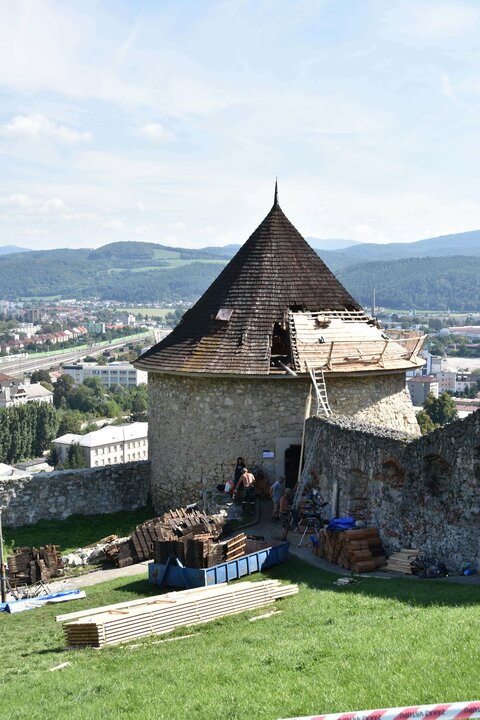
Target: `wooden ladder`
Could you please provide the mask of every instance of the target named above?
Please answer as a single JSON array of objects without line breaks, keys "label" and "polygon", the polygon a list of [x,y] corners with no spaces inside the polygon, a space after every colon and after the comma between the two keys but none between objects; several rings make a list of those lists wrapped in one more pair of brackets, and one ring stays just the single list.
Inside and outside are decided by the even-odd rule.
[{"label": "wooden ladder", "polygon": [[332,413],[328,400],[328,396],[323,368],[308,367],[317,400],[317,415],[323,415],[328,418]]}]

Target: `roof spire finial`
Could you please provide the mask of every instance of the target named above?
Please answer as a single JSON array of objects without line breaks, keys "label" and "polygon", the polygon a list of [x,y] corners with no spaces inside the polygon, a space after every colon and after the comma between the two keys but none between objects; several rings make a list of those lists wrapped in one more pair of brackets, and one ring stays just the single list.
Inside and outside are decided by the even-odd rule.
[{"label": "roof spire finial", "polygon": [[278,185],[277,176],[275,182],[274,201],[274,207],[278,205]]}]

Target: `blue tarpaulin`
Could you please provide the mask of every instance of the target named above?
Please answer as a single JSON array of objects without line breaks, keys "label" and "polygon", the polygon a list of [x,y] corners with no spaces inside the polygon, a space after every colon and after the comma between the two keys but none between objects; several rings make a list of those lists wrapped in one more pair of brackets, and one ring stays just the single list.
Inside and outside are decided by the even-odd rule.
[{"label": "blue tarpaulin", "polygon": [[12,614],[40,607],[47,604],[63,602],[71,600],[85,598],[86,596],[85,592],[80,590],[67,590],[38,597],[12,601],[5,603],[0,603],[0,611],[4,611]]},{"label": "blue tarpaulin", "polygon": [[327,529],[331,531],[338,532],[351,529],[355,527],[355,520],[350,517],[344,517],[342,518],[335,518],[331,519],[328,525]]}]

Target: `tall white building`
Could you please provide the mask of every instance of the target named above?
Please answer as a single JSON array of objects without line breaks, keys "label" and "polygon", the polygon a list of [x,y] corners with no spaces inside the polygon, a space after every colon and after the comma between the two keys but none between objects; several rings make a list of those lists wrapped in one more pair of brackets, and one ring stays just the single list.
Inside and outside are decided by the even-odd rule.
[{"label": "tall white building", "polygon": [[108,426],[96,431],[83,435],[68,433],[54,440],[54,445],[59,449],[62,463],[67,457],[70,446],[75,443],[80,445],[83,450],[87,467],[98,467],[108,465],[117,464],[148,459],[148,423],[144,422],[133,423],[115,426]]},{"label": "tall white building", "polygon": [[114,362],[104,366],[94,363],[84,363],[68,365],[63,366],[64,373],[69,375],[74,379],[75,383],[79,384],[89,377],[98,377],[106,388],[117,385],[124,385],[132,387],[147,382],[148,376],[147,372],[135,369],[129,362]]}]

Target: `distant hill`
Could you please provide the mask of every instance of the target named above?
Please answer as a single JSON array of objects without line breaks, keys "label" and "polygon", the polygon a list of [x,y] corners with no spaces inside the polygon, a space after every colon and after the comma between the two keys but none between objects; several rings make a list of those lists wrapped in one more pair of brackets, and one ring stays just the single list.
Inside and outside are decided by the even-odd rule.
[{"label": "distant hill", "polygon": [[339,250],[350,247],[355,245],[357,246],[362,243],[348,239],[323,239],[312,237],[306,237],[307,242],[316,250],[330,250],[334,251]]},{"label": "distant hill", "polygon": [[10,254],[22,252],[26,252],[30,251],[26,248],[24,248],[14,245],[7,245],[3,246],[0,246],[0,256]]},{"label": "distant hill", "polygon": [[135,302],[140,301],[192,300],[198,297],[211,282],[225,263],[225,258],[197,250],[192,250],[140,242],[117,242],[95,249],[61,249],[28,252],[28,273],[25,272],[26,252],[0,256],[0,298],[9,299],[57,295],[81,299],[91,297],[108,298]]},{"label": "distant hill", "polygon": [[409,258],[399,260],[365,263],[340,271],[337,276],[355,298],[365,306],[370,307],[373,287],[375,287],[377,305],[390,308],[407,309],[422,309],[464,311],[480,311],[480,257],[451,256],[444,257]]},{"label": "distant hill", "polygon": [[[18,299],[24,297],[45,297],[56,295],[81,299],[93,297],[130,302],[177,302],[181,300],[193,302],[203,293],[239,247],[231,244],[222,248],[208,247],[193,250],[143,242],[117,242],[95,249],[67,249],[19,252],[0,255],[0,299]],[[467,233],[423,240],[415,243],[385,245],[359,244],[338,251],[320,250],[319,254],[358,300],[369,307],[375,285],[378,305],[402,309],[417,308],[430,309],[480,310],[480,230]],[[389,255],[409,252],[410,258],[390,258]],[[439,253],[434,257],[422,257],[426,252]]]},{"label": "distant hill", "polygon": [[322,258],[333,271],[366,262],[400,259],[411,257],[437,257],[459,255],[469,255],[480,256],[480,230],[435,237],[409,243],[399,243],[377,244],[372,243],[358,244],[339,250],[328,250],[320,252]]}]

